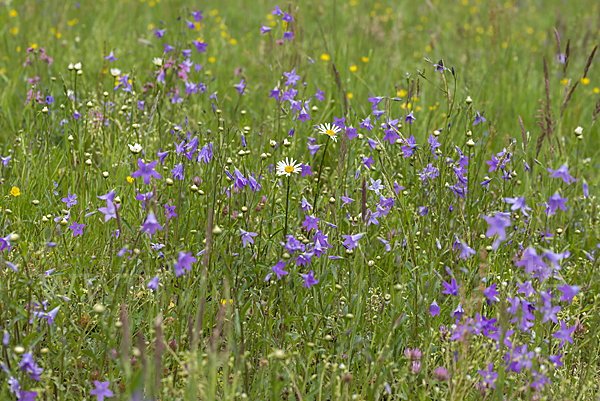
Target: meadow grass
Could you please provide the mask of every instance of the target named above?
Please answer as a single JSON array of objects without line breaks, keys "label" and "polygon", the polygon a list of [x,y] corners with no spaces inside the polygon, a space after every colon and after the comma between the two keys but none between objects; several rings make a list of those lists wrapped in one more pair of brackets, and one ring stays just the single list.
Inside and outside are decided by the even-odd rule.
[{"label": "meadow grass", "polygon": [[598,249],[600,245],[598,218],[600,74],[596,46],[600,40],[600,5],[593,1],[421,2],[363,1],[273,2],[95,1],[4,1],[0,5],[0,152],[1,158],[0,307],[2,399],[41,400],[380,400],[514,400],[591,400],[600,398]]}]

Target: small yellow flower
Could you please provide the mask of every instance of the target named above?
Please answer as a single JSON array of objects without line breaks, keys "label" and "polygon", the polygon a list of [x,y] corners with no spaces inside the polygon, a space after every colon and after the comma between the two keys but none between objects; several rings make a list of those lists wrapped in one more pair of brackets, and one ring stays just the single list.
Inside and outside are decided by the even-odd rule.
[{"label": "small yellow flower", "polygon": [[216,60],[216,58],[211,56],[211,57],[208,58],[208,60],[210,63],[214,63]]},{"label": "small yellow flower", "polygon": [[149,30],[153,30],[155,27],[156,26],[152,23],[150,23],[147,28]]},{"label": "small yellow flower", "polygon": [[321,60],[325,61],[329,61],[330,60],[330,56],[327,54],[324,53],[320,56]]},{"label": "small yellow flower", "polygon": [[532,34],[534,33],[534,29],[530,27],[531,28],[527,28],[526,32],[531,35]]},{"label": "small yellow flower", "polygon": [[[221,299],[221,304],[224,305],[227,303],[227,300],[223,299]],[[231,299],[228,300],[231,305],[233,301],[232,299]]]},{"label": "small yellow flower", "polygon": [[584,78],[582,78],[581,81],[583,85],[588,85],[590,83],[590,79],[586,77]]},{"label": "small yellow flower", "polygon": [[506,49],[508,46],[508,42],[504,41],[503,43],[502,41],[502,48]]},{"label": "small yellow flower", "polygon": [[236,39],[232,39],[229,41],[231,45],[235,45],[237,44],[237,40]]},{"label": "small yellow flower", "polygon": [[349,71],[355,72],[357,71],[357,67],[356,65],[352,65],[349,69],[351,70]]},{"label": "small yellow flower", "polygon": [[573,303],[578,301],[578,300],[577,296],[574,296],[573,301]]},{"label": "small yellow flower", "polygon": [[11,18],[12,16],[13,18],[17,16],[18,15],[16,10],[11,10],[9,14]]},{"label": "small yellow flower", "polygon": [[597,94],[600,93],[600,89],[597,87],[596,86],[593,90],[593,92]]},{"label": "small yellow flower", "polygon": [[566,78],[563,79],[559,82],[563,85],[565,85],[570,81]]},{"label": "small yellow flower", "polygon": [[365,63],[369,62],[369,58],[368,57],[364,57],[363,55],[362,59],[363,63]]},{"label": "small yellow flower", "polygon": [[10,29],[10,33],[14,35],[17,35],[19,31],[20,30],[16,27],[14,27]]},{"label": "small yellow flower", "polygon": [[20,194],[20,189],[17,187],[13,186],[10,193],[15,197],[19,196],[21,193]]},{"label": "small yellow flower", "polygon": [[348,93],[347,95],[348,99],[352,99],[353,98],[353,94],[352,93]]},{"label": "small yellow flower", "polygon": [[356,0],[351,0],[350,3],[351,6],[356,6],[358,5],[358,1]]},{"label": "small yellow flower", "polygon": [[128,183],[132,183],[134,182],[134,178],[130,176],[126,176],[128,177],[126,178],[128,182]]}]

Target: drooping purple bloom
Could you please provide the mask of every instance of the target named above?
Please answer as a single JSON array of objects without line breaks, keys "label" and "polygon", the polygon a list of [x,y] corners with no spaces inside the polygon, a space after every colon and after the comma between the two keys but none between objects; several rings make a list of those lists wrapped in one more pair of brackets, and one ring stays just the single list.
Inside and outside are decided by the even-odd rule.
[{"label": "drooping purple bloom", "polygon": [[566,325],[564,320],[559,321],[561,325],[561,329],[557,331],[557,332],[553,334],[553,337],[558,339],[562,341],[561,342],[559,348],[562,348],[565,342],[566,341],[570,343],[573,343],[573,339],[571,335],[575,330],[577,326],[577,325],[572,326],[574,327],[568,328]]},{"label": "drooping purple bloom", "polygon": [[429,307],[429,313],[430,313],[432,317],[440,314],[440,308],[438,305],[435,300],[434,300]]},{"label": "drooping purple bloom", "polygon": [[389,141],[392,146],[395,143],[396,139],[400,138],[396,133],[394,129],[388,129],[384,130],[385,135],[382,142]]},{"label": "drooping purple bloom", "polygon": [[[117,208],[121,205],[115,205],[112,201],[112,199],[106,199],[106,207],[102,207],[98,208],[98,212],[99,211],[105,215],[105,222],[107,222],[111,219],[116,219],[117,217]],[[114,193],[112,190],[113,197],[114,199]]]},{"label": "drooping purple bloom", "polygon": [[73,235],[74,237],[78,235],[83,235],[83,229],[85,226],[85,224],[79,224],[75,222],[73,222],[69,227],[72,231],[73,229]]},{"label": "drooping purple bloom", "polygon": [[369,158],[365,157],[364,156],[362,161],[364,166],[368,169],[370,169],[370,167],[373,163],[374,165],[374,161],[371,156],[367,157]]},{"label": "drooping purple bloom", "polygon": [[150,212],[147,217],[141,229],[142,232],[146,232],[151,236],[158,230],[163,230],[163,228],[158,222],[154,214],[155,213]]},{"label": "drooping purple bloom", "polygon": [[574,297],[578,294],[580,290],[580,286],[571,286],[567,284],[566,284],[562,286],[558,286],[557,289],[562,292],[562,297],[561,295],[560,302],[562,302],[567,301],[570,305],[572,302]]},{"label": "drooping purple bloom", "polygon": [[561,210],[566,211],[567,211],[565,204],[566,201],[568,201],[568,198],[563,198],[557,193],[556,193],[550,197],[547,206],[546,213],[550,216],[555,214],[556,210],[560,208]]},{"label": "drooping purple bloom", "polygon": [[460,257],[463,259],[469,259],[472,255],[476,254],[476,251],[468,246],[465,242],[461,241],[460,244],[461,248],[461,252]]},{"label": "drooping purple bloom", "polygon": [[295,68],[293,68],[291,72],[284,72],[283,74],[287,79],[286,83],[285,84],[286,86],[290,85],[295,86],[300,77],[299,75],[295,74]]},{"label": "drooping purple bloom", "polygon": [[254,240],[251,238],[258,236],[258,233],[250,232],[248,232],[242,229],[240,229],[240,235],[242,239],[243,244],[243,248],[245,248],[246,247],[248,243],[253,244],[254,244]]},{"label": "drooping purple bloom", "polygon": [[464,313],[464,309],[460,303],[454,311],[452,311],[451,316],[456,318],[459,319],[461,318]]},{"label": "drooping purple bloom", "polygon": [[301,274],[302,277],[304,281],[304,286],[310,289],[313,286],[319,283],[319,280],[315,279],[313,275],[313,270],[310,270],[308,274]]},{"label": "drooping purple bloom", "polygon": [[75,194],[72,195],[68,193],[68,196],[64,198],[61,199],[62,202],[66,203],[66,207],[69,208],[78,203],[76,199],[77,199],[77,195]]},{"label": "drooping purple bloom", "polygon": [[458,290],[461,286],[457,286],[457,283],[454,277],[452,280],[450,284],[449,284],[445,282],[442,283],[446,290],[442,291],[442,294],[446,294],[454,296],[458,296]]},{"label": "drooping purple bloom", "polygon": [[320,149],[320,145],[313,145],[309,143],[307,145],[309,152],[311,156],[316,154],[316,152]]},{"label": "drooping purple bloom", "polygon": [[342,203],[342,207],[350,203],[354,202],[354,199],[347,197],[347,191],[346,189],[345,195],[341,196]]},{"label": "drooping purple bloom", "polygon": [[474,120],[473,125],[474,126],[478,125],[478,124],[486,122],[486,120],[483,115],[484,115],[484,111],[480,113],[477,109],[476,114],[476,116]]},{"label": "drooping purple bloom", "polygon": [[36,362],[35,362],[31,353],[24,353],[20,362],[18,366],[22,371],[28,373],[31,379],[36,381],[40,381],[40,376],[43,371],[43,369],[38,366]]},{"label": "drooping purple bloom", "polygon": [[109,60],[110,64],[111,63],[118,60],[114,55],[113,51],[111,51],[108,56],[104,57],[104,59]]},{"label": "drooping purple bloom", "polygon": [[265,26],[261,24],[260,32],[262,36],[263,35],[264,35],[270,31],[271,31],[272,28]]},{"label": "drooping purple bloom", "polygon": [[158,290],[159,282],[159,276],[155,276],[148,282],[147,287],[147,288],[151,290],[156,291]]},{"label": "drooping purple bloom", "polygon": [[499,298],[496,296],[500,293],[496,290],[497,284],[498,283],[496,283],[491,286],[487,288],[483,291],[483,295],[487,298],[488,304],[491,304],[499,301]]},{"label": "drooping purple bloom", "polygon": [[185,273],[184,270],[191,271],[191,265],[198,260],[193,256],[191,252],[186,253],[184,252],[179,252],[178,256],[178,260],[174,266],[176,276],[179,277]]},{"label": "drooping purple bloom", "polygon": [[525,267],[525,273],[529,274],[536,270],[536,267],[546,268],[546,264],[543,260],[541,255],[537,255],[535,248],[531,247],[528,247],[523,254],[523,258],[519,261],[515,263],[515,266],[520,266]]},{"label": "drooping purple bloom", "polygon": [[166,31],[166,29],[161,29],[163,30],[159,30],[155,31],[155,34],[159,39],[163,37]]},{"label": "drooping purple bloom", "polygon": [[498,373],[493,372],[493,363],[490,363],[487,368],[487,370],[478,370],[479,374],[483,377],[483,383],[488,386],[494,388],[495,388],[495,384],[494,384],[498,377]]},{"label": "drooping purple bloom", "polygon": [[405,116],[405,122],[409,122],[409,123],[411,126],[413,122],[416,121],[416,117],[414,117],[413,112],[412,110],[410,113]]},{"label": "drooping purple bloom", "polygon": [[342,235],[342,236],[345,240],[343,244],[346,248],[351,250],[357,247],[358,245],[358,241],[362,238],[364,234],[362,233],[357,233],[359,234],[349,235]]},{"label": "drooping purple bloom", "polygon": [[94,380],[94,385],[97,387],[89,392],[92,395],[96,395],[97,397],[97,401],[104,401],[104,398],[110,398],[114,397],[114,393],[108,388],[110,385],[110,381],[101,382],[96,380]]},{"label": "drooping purple bloom", "polygon": [[318,229],[318,224],[317,224],[320,219],[316,217],[308,215],[305,216],[305,221],[303,222],[302,227],[306,228],[308,232],[309,231],[313,228],[316,232]]},{"label": "drooping purple bloom", "polygon": [[193,42],[198,52],[199,53],[206,52],[208,45],[207,43],[202,42],[198,40],[194,41]]},{"label": "drooping purple bloom", "polygon": [[512,205],[511,208],[512,211],[521,210],[525,216],[529,216],[530,215],[526,212],[532,209],[526,205],[526,198],[524,197],[519,197],[513,198],[507,197],[503,199],[507,203]]},{"label": "drooping purple bloom", "polygon": [[177,208],[176,207],[175,205],[171,206],[167,203],[165,205],[165,216],[167,220],[173,217],[178,217],[178,215],[173,211]]},{"label": "drooping purple bloom", "polygon": [[368,189],[375,192],[378,195],[380,195],[380,190],[384,189],[384,187],[381,182],[383,181],[381,179],[375,180],[371,177],[370,176],[371,184],[367,189]]},{"label": "drooping purple bloom", "polygon": [[321,102],[325,99],[323,95],[324,95],[324,92],[319,89],[317,89],[317,93],[315,94],[315,98],[316,98]]},{"label": "drooping purple bloom", "polygon": [[246,85],[244,80],[242,77],[241,82],[233,86],[238,90],[239,95],[240,94],[244,94],[244,92]]},{"label": "drooping purple bloom", "polygon": [[486,236],[490,238],[497,234],[497,239],[494,241],[493,248],[497,249],[500,243],[506,240],[506,234],[505,229],[512,226],[510,219],[503,213],[496,212],[493,217],[487,216],[483,216],[486,221],[490,226],[486,232]]},{"label": "drooping purple bloom", "polygon": [[[277,276],[278,280],[280,280],[282,276],[286,275],[289,273],[288,272],[284,270],[285,264],[286,266],[286,262],[282,260],[278,260],[280,261],[270,269]],[[273,274],[268,274],[266,280],[267,282]]]},{"label": "drooping purple bloom", "polygon": [[161,179],[162,177],[158,172],[154,170],[155,167],[159,160],[156,160],[146,165],[140,157],[138,163],[139,170],[132,173],[131,177],[135,178],[139,177],[143,177],[144,182],[147,186],[150,182],[152,176],[156,179]]},{"label": "drooping purple bloom", "polygon": [[561,178],[566,184],[570,184],[572,182],[576,182],[577,180],[569,174],[567,164],[560,166],[557,170],[553,170],[549,168],[547,168],[547,170],[550,174],[551,177],[556,178]]},{"label": "drooping purple bloom", "polygon": [[406,158],[413,156],[414,152],[414,151],[418,149],[415,139],[413,135],[412,134],[410,138],[406,140],[406,144],[401,147],[401,149],[403,153],[403,157]]}]

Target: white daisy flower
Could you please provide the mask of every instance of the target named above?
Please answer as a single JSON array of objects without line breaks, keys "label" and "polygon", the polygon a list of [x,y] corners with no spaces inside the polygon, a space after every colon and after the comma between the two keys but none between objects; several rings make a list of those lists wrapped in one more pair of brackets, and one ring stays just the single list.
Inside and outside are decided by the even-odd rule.
[{"label": "white daisy flower", "polygon": [[276,173],[279,177],[284,175],[289,177],[293,173],[298,174],[301,169],[301,164],[292,159],[291,160],[286,157],[286,159],[278,162],[277,165],[277,169]]},{"label": "white daisy flower", "polygon": [[112,68],[110,71],[112,76],[115,77],[119,76],[121,74],[121,70],[117,68]]},{"label": "white daisy flower", "polygon": [[142,150],[142,146],[138,143],[133,144],[135,145],[128,144],[129,147],[131,152],[135,154],[137,154],[141,152]]},{"label": "white daisy flower", "polygon": [[159,67],[162,66],[163,61],[162,58],[155,57],[153,60],[153,63],[154,65]]},{"label": "white daisy flower", "polygon": [[318,129],[319,133],[328,135],[335,143],[337,140],[337,134],[341,132],[341,129],[337,126],[329,123],[325,123],[318,126]]}]

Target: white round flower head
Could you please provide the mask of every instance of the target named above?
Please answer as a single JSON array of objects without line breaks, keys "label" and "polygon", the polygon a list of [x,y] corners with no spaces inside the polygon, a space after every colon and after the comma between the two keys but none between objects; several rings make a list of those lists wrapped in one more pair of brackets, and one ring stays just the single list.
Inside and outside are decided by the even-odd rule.
[{"label": "white round flower head", "polygon": [[162,58],[155,57],[153,60],[153,63],[154,65],[159,67],[162,66],[162,62],[163,62]]},{"label": "white round flower head", "polygon": [[129,147],[131,152],[135,154],[140,153],[142,150],[142,146],[138,143],[133,144],[135,145],[128,144]]},{"label": "white round flower head", "polygon": [[580,135],[582,135],[583,129],[581,126],[579,126],[574,130],[575,134]]},{"label": "white round flower head", "polygon": [[301,164],[292,159],[291,160],[286,157],[286,159],[278,162],[277,165],[277,169],[276,173],[279,177],[284,175],[289,177],[293,173],[297,174],[300,172]]},{"label": "white round flower head", "polygon": [[114,77],[116,77],[120,75],[121,74],[121,70],[117,68],[112,68],[110,71],[111,75]]},{"label": "white round flower head", "polygon": [[337,140],[337,134],[341,132],[341,129],[337,126],[329,123],[325,123],[323,124],[322,124],[318,127],[319,133],[328,135],[335,143]]}]

